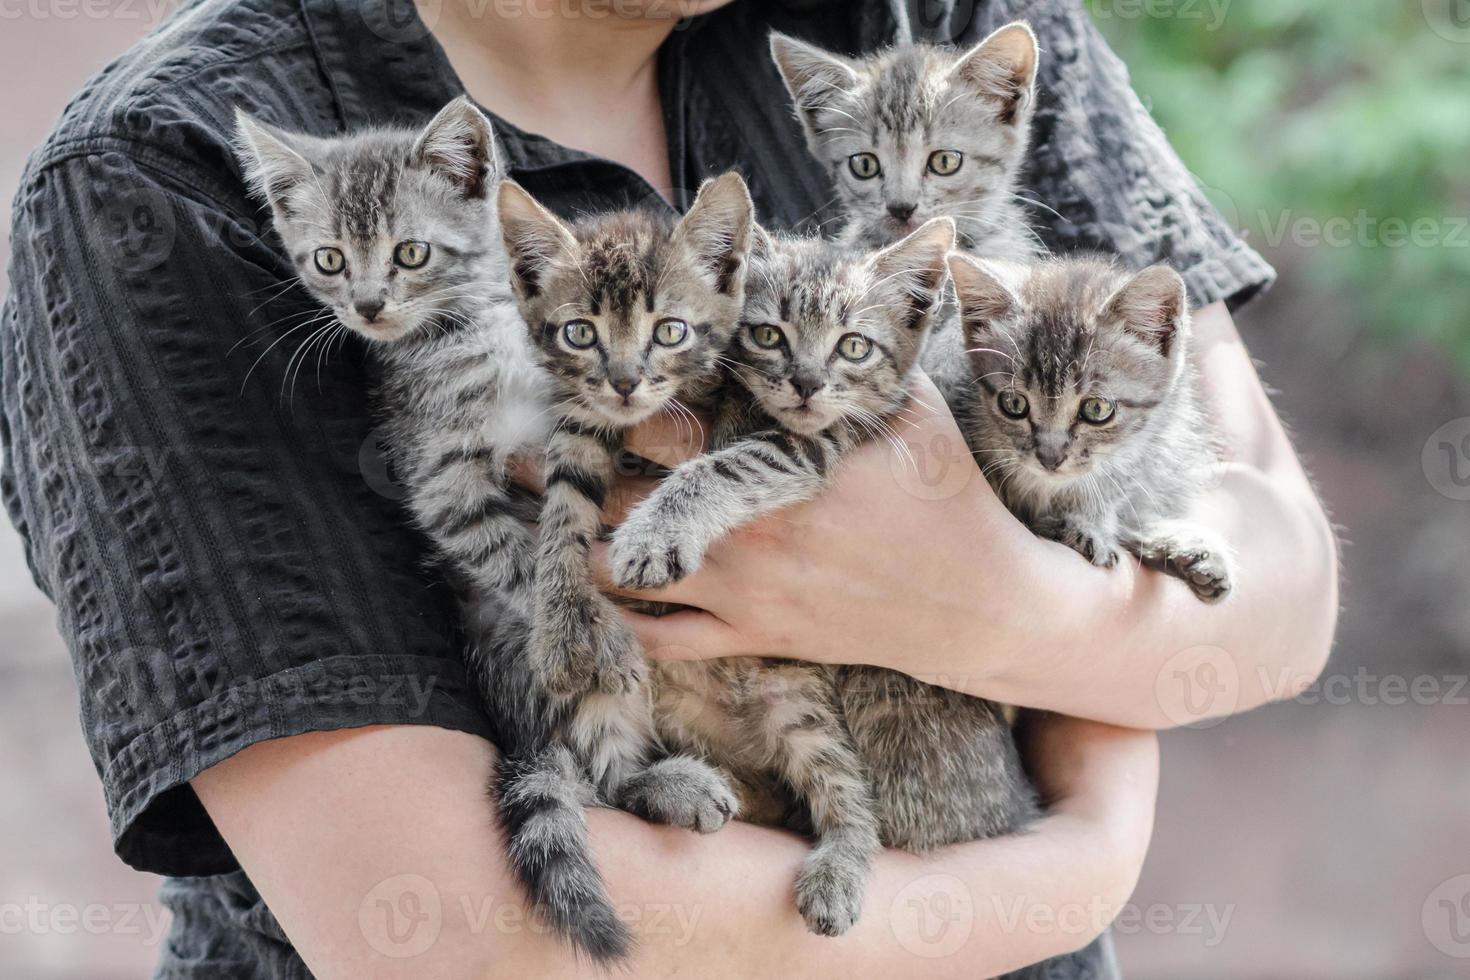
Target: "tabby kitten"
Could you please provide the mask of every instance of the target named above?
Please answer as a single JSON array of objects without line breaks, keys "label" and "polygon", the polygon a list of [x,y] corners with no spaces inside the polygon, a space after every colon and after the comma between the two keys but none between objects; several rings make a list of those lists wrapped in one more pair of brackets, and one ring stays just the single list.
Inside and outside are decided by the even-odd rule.
[{"label": "tabby kitten", "polygon": [[[615,582],[624,586],[653,587],[677,580],[698,568],[708,545],[737,526],[767,512],[816,496],[843,455],[883,428],[901,407],[924,337],[941,302],[947,274],[944,258],[955,242],[952,221],[939,217],[882,252],[854,255],[849,248],[818,240],[763,239],[753,260],[742,323],[729,352],[730,382],[718,410],[713,451],[679,466],[614,534],[610,558]],[[732,658],[709,663],[661,663],[657,669],[655,722],[666,743],[687,746],[734,773],[749,798],[774,785],[783,787],[805,811],[816,840],[796,883],[797,906],[813,932],[841,935],[857,920],[873,855],[880,846],[880,823],[865,765],[843,719],[843,669],[756,658]]]},{"label": "tabby kitten", "polygon": [[950,216],[956,224],[959,248],[981,255],[1021,259],[1039,250],[1015,188],[1025,156],[1034,107],[1038,45],[1028,25],[1016,21],[963,53],[924,44],[898,46],[858,60],[840,56],[775,32],[771,38],[772,57],[790,93],[813,155],[828,168],[846,212],[842,241],[864,247],[886,246],[935,216]]},{"label": "tabby kitten", "polygon": [[954,256],[950,264],[973,375],[973,396],[957,412],[983,468],[1004,503],[1038,535],[1064,543],[1098,566],[1114,566],[1122,550],[1183,579],[1202,601],[1219,601],[1230,592],[1234,565],[1228,545],[1208,529],[1185,519],[1185,512],[1211,479],[1218,457],[1197,394],[1197,380],[1187,360],[1190,321],[1185,285],[1176,271],[1156,265],[1134,274],[1101,257],[1054,259],[1027,266]]},{"label": "tabby kitten", "polygon": [[699,759],[664,750],[652,721],[652,694],[641,649],[593,578],[590,551],[601,530],[601,506],[611,488],[625,430],[669,406],[704,405],[717,375],[717,361],[738,321],[754,218],[747,187],[733,172],[705,184],[678,224],[652,213],[622,211],[564,224],[511,181],[500,186],[500,213],[514,291],[540,361],[551,377],[558,423],[546,451],[546,483],[536,564],[537,596],[523,655],[514,636],[498,645],[516,664],[504,686],[528,689],[542,717],[528,719],[529,708],[508,704],[507,715],[520,729],[501,776],[500,794],[512,865],[535,901],[577,946],[599,960],[616,959],[628,948],[627,930],[613,913],[588,847],[583,806],[594,801],[615,805],[651,820],[711,833],[723,826],[739,808],[724,775]]},{"label": "tabby kitten", "polygon": [[375,129],[329,139],[279,131],[239,111],[237,145],[249,185],[272,209],[274,225],[305,287],[347,329],[368,341],[381,370],[378,409],[386,419],[390,455],[407,487],[410,510],[462,587],[528,611],[534,567],[533,541],[524,521],[527,504],[506,482],[506,462],[513,453],[542,446],[549,431],[545,378],[534,360],[507,279],[506,261],[498,236],[494,190],[501,173],[490,122],[464,97],[447,104],[423,130]]}]

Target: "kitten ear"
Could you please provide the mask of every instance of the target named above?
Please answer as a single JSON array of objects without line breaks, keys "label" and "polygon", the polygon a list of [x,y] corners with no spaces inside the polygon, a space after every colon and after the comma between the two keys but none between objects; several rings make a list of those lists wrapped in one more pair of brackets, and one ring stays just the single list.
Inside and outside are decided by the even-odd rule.
[{"label": "kitten ear", "polygon": [[739,174],[731,171],[702,185],[693,203],[674,231],[673,240],[676,246],[688,250],[697,266],[711,277],[716,291],[722,294],[738,295],[743,285],[744,268],[752,243],[752,230],[755,226],[754,209],[747,186]]},{"label": "kitten ear", "polygon": [[774,244],[770,236],[763,227],[758,224],[752,224],[751,229],[752,238],[750,256],[752,260],[767,258],[773,254]]},{"label": "kitten ear", "polygon": [[467,96],[461,96],[448,103],[426,126],[413,147],[413,157],[433,171],[451,181],[468,198],[482,198],[488,187],[501,172],[491,123],[473,104]]},{"label": "kitten ear", "polygon": [[501,182],[497,195],[497,202],[502,235],[509,260],[512,285],[520,297],[527,300],[538,295],[544,286],[549,270],[559,256],[576,252],[576,241],[569,229],[556,217],[513,180],[506,179]]},{"label": "kitten ear", "polygon": [[916,331],[927,328],[942,301],[948,276],[946,257],[955,246],[956,232],[954,221],[946,216],[931,219],[897,243],[878,252],[871,259],[874,284],[870,289],[884,302],[890,303],[900,311],[903,325]]},{"label": "kitten ear", "polygon": [[1033,103],[1039,55],[1038,41],[1026,22],[1017,21],[1000,28],[961,57],[953,71],[956,76],[974,89],[984,98],[997,104],[1001,121],[1009,125],[1026,116]]},{"label": "kitten ear", "polygon": [[847,59],[778,32],[772,32],[770,36],[771,56],[793,101],[798,116],[811,139],[818,135],[815,119],[820,110],[832,104],[838,96],[853,89],[859,81],[858,73]]},{"label": "kitten ear", "polygon": [[253,194],[268,203],[279,216],[291,215],[288,201],[289,192],[299,184],[313,178],[313,166],[294,145],[296,137],[256,120],[241,109],[237,108],[234,147],[241,162],[246,182]]},{"label": "kitten ear", "polygon": [[987,261],[958,253],[949,255],[948,264],[960,310],[960,318],[967,346],[985,343],[995,332],[995,324],[1014,316],[1020,307],[1020,301],[1004,280],[998,267]]},{"label": "kitten ear", "polygon": [[1157,349],[1165,357],[1169,357],[1179,335],[1187,328],[1188,306],[1187,289],[1181,276],[1169,266],[1153,265],[1137,274],[1108,300],[1102,318],[1104,322],[1118,323]]}]

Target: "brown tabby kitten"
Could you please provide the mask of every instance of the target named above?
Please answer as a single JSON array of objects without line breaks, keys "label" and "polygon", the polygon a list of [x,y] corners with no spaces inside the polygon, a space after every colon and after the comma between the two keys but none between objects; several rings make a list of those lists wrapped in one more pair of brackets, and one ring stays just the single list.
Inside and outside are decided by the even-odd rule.
[{"label": "brown tabby kitten", "polygon": [[628,930],[614,915],[588,847],[583,806],[595,802],[618,806],[652,820],[709,833],[722,827],[739,805],[723,774],[695,757],[667,752],[656,736],[643,652],[593,578],[590,550],[601,530],[601,507],[611,489],[625,430],[666,407],[707,402],[720,354],[739,320],[754,210],[742,179],[731,173],[706,183],[681,221],[648,212],[619,212],[565,224],[509,180],[500,186],[499,210],[514,292],[537,354],[550,376],[558,423],[546,451],[546,483],[536,562],[535,607],[528,633],[506,624],[491,625],[491,661],[504,666],[496,707],[512,737],[499,791],[512,864],[534,900],[559,930],[597,959],[613,959],[627,952]]}]

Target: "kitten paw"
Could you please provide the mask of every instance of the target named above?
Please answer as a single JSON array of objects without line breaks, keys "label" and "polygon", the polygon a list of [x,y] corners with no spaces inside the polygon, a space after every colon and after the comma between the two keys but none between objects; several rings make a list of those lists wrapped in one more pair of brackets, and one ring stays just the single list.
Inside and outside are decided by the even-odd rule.
[{"label": "kitten paw", "polygon": [[859,918],[863,904],[867,874],[867,868],[854,866],[815,850],[808,858],[797,879],[796,890],[798,909],[809,929],[816,934],[832,937],[843,935]]},{"label": "kitten paw", "polygon": [[725,776],[708,764],[694,757],[679,755],[658,761],[628,780],[619,795],[619,805],[627,811],[650,821],[693,830],[704,835],[720,829],[739,812],[739,801]]},{"label": "kitten paw", "polygon": [[576,602],[566,614],[550,622],[538,621],[533,629],[530,642],[533,662],[538,665],[546,688],[555,695],[576,696],[595,690],[612,695],[631,693],[646,682],[647,665],[638,642],[610,606],[604,609],[600,602]]},{"label": "kitten paw", "polygon": [[609,555],[613,583],[620,588],[652,589],[678,582],[696,569],[702,557],[692,545],[677,539],[671,534],[654,529],[642,527],[641,522],[631,521],[626,523],[615,533]]},{"label": "kitten paw", "polygon": [[1049,518],[1038,521],[1032,531],[1039,536],[1062,544],[1077,552],[1094,565],[1104,568],[1110,568],[1116,565],[1119,558],[1119,547],[1116,538],[1106,531],[1084,528],[1063,518]]},{"label": "kitten paw", "polygon": [[1168,529],[1149,535],[1138,543],[1137,552],[1144,563],[1182,579],[1200,600],[1213,603],[1223,599],[1231,592],[1233,573],[1229,551],[1204,530]]}]

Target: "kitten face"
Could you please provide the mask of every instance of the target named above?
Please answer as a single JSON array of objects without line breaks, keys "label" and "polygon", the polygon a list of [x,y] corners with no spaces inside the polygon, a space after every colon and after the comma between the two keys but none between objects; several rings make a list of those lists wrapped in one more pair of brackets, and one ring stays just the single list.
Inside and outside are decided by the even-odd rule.
[{"label": "kitten face", "polygon": [[1009,201],[1023,160],[1033,103],[1038,52],[1035,36],[1020,22],[1001,28],[974,49],[958,53],[924,45],[895,48],[861,60],[846,59],[776,33],[772,37],[772,55],[793,98],[812,153],[827,165],[849,216],[883,233],[878,238],[896,239],[934,216],[951,215],[961,227],[982,231],[999,220],[990,214],[1000,202]]},{"label": "kitten face", "polygon": [[655,413],[696,382],[710,377],[738,319],[753,224],[753,207],[744,182],[733,172],[705,183],[687,214],[676,224],[642,212],[619,212],[565,225],[511,181],[501,185],[500,206],[513,287],[540,356],[554,378],[562,413],[589,423],[629,427]]},{"label": "kitten face", "polygon": [[864,255],[821,240],[764,239],[753,256],[742,323],[729,349],[736,376],[752,393],[764,411],[785,428],[804,435],[818,432],[843,419],[874,423],[898,409],[906,395],[906,383],[942,297],[947,277],[945,257],[954,245],[955,229],[949,218],[934,219],[891,247]]},{"label": "kitten face", "polygon": [[428,329],[438,320],[464,319],[473,308],[494,242],[493,183],[500,175],[490,123],[467,99],[451,101],[421,132],[384,130],[327,139],[280,132],[239,112],[237,144],[251,188],[271,205],[276,228],[306,288],[346,326],[372,342],[392,342]]},{"label": "kitten face", "polygon": [[981,467],[1033,490],[1055,490],[1102,474],[1112,475],[1147,448],[1147,434],[1157,406],[1172,392],[1182,368],[1189,313],[1183,280],[1172,269],[1157,265],[1133,276],[1103,259],[1052,259],[1029,267],[954,256],[949,259],[979,401],[972,423],[980,429],[975,443],[989,448]]}]

